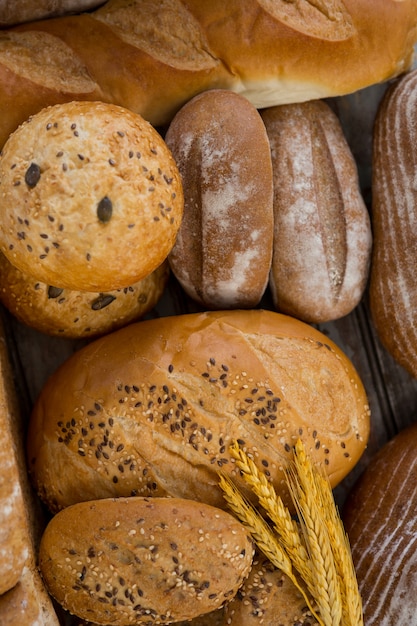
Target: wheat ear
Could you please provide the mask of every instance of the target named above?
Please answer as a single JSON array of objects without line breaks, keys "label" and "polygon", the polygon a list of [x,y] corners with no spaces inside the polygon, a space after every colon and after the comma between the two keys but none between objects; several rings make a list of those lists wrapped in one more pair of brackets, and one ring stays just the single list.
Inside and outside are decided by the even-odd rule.
[{"label": "wheat ear", "polygon": [[228,475],[221,473],[219,477],[220,479],[220,486],[223,491],[224,497],[229,507],[235,514],[241,522],[249,531],[258,548],[271,562],[276,567],[285,573],[302,595],[312,615],[316,620],[320,626],[326,626],[314,610],[310,599],[294,574],[291,561],[272,530],[264,519],[244,497]]}]

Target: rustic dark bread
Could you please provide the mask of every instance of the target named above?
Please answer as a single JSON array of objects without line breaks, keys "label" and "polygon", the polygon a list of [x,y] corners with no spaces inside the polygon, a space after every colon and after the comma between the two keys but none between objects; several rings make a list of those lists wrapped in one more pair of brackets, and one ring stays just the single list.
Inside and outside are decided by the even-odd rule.
[{"label": "rustic dark bread", "polygon": [[8,261],[4,255],[0,253],[0,301],[19,321],[45,334],[70,338],[91,338],[117,329],[141,318],[157,304],[167,284],[169,273],[168,261],[164,261],[158,268],[140,281],[122,289],[97,293],[64,289],[38,281],[26,273],[20,271]]},{"label": "rustic dark bread", "polygon": [[413,377],[417,377],[417,297],[415,267],[415,252],[417,244],[417,232],[413,225],[417,215],[417,204],[414,189],[414,171],[413,158],[417,137],[416,127],[417,85],[417,71],[414,70],[397,81],[388,90],[379,107],[374,129],[373,152],[372,201],[372,222],[374,238],[370,279],[369,301],[373,322],[380,340],[387,350]]},{"label": "rustic dark bread", "polygon": [[[124,106],[141,114],[154,125],[167,124],[179,108],[195,95],[207,89],[218,88],[230,89],[247,97],[257,108],[346,94],[402,73],[411,66],[416,35],[417,0],[348,0],[285,2],[272,3],[265,0],[234,0],[226,4],[221,0],[165,0],[162,4],[144,0],[111,0],[95,11],[25,24],[3,34],[0,39],[0,145],[4,143],[11,132],[30,115],[46,106],[71,99],[100,99]],[[44,45],[48,46],[49,53],[45,54]]]},{"label": "rustic dark bread", "polygon": [[0,248],[11,263],[24,272],[49,285],[75,290],[100,292],[128,287],[149,275],[165,260],[173,245],[182,218],[183,198],[181,180],[174,160],[162,137],[141,116],[121,107],[100,102],[76,102],[45,108],[21,125],[7,140],[0,159]]},{"label": "rustic dark bread", "polygon": [[24,447],[24,428],[7,348],[5,329],[1,320],[0,325],[0,463],[1,470],[0,481],[0,550],[1,554],[0,569],[0,623],[4,626],[15,626],[19,624],[30,626],[58,626],[58,620],[50,598],[40,577],[37,567],[37,553],[40,534],[43,529],[44,517],[40,506],[29,484]]},{"label": "rustic dark bread", "polygon": [[317,622],[312,616],[301,593],[297,590],[292,581],[269,561],[264,555],[256,553],[249,575],[232,601],[225,606],[224,624],[228,626],[278,626],[316,626]]},{"label": "rustic dark bread", "polygon": [[376,453],[348,496],[343,511],[343,522],[350,541],[352,553],[363,603],[364,623],[368,626],[408,626],[415,622],[416,604],[414,594],[410,592],[417,585],[417,559],[415,545],[417,534],[417,524],[415,512],[417,504],[416,486],[417,482],[416,448],[417,444],[417,424],[413,424],[396,435]]},{"label": "rustic dark bread", "polygon": [[74,13],[78,13],[96,8],[100,5],[104,4],[105,0],[19,0],[12,2],[9,0],[0,0],[0,27],[2,28],[30,21],[49,18]]},{"label": "rustic dark bread", "polygon": [[311,323],[321,323],[340,318],[351,312],[361,300],[368,280],[372,240],[369,214],[361,193],[356,164],[337,116],[325,102],[317,101],[284,105],[266,109],[261,113],[270,140],[274,178],[274,248],[270,279],[270,284],[274,305],[280,311]]},{"label": "rustic dark bread", "polygon": [[120,626],[135,624],[166,624],[199,616],[220,607],[234,596],[249,572],[253,556],[253,545],[249,533],[231,514],[198,502],[174,498],[147,498],[134,497],[85,502],[68,507],[51,519],[42,537],[39,555],[39,566],[50,593],[70,612],[99,624],[116,623]]},{"label": "rustic dark bread", "polygon": [[204,307],[209,309],[252,308],[258,305],[267,287],[272,256],[273,226],[273,188],[271,159],[268,139],[263,122],[257,110],[242,96],[226,90],[210,90],[193,98],[180,110],[171,123],[165,136],[165,140],[175,159],[181,175],[184,194],[184,215],[175,243],[169,256],[170,267],[186,293]]},{"label": "rustic dark bread", "polygon": [[[226,507],[218,482],[218,470],[237,475],[229,450],[231,440],[238,440],[265,470],[284,500],[289,501],[284,470],[296,440],[301,437],[313,459],[322,464],[334,486],[351,471],[365,449],[369,433],[369,409],[365,390],[351,362],[339,348],[320,332],[298,320],[270,311],[254,309],[187,314],[139,322],[94,341],[68,359],[47,381],[34,407],[29,424],[28,447],[29,470],[37,492],[53,511],[79,501],[123,495],[168,495],[199,500],[221,507]],[[247,492],[243,479],[236,477],[243,490]]]}]

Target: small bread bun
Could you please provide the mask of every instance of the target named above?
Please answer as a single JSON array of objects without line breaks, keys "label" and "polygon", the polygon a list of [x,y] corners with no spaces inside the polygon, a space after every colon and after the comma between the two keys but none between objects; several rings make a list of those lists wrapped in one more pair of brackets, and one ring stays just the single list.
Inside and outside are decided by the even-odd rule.
[{"label": "small bread bun", "polygon": [[273,214],[273,190],[271,158],[268,139],[263,122],[257,110],[244,97],[225,90],[212,90],[195,97],[182,108],[169,126],[165,139],[172,152],[181,173],[184,191],[184,215],[177,239],[169,257],[172,270],[187,294],[208,309],[251,308],[259,303],[267,285],[272,256]]},{"label": "small bread bun", "polygon": [[13,265],[44,283],[74,290],[98,292],[128,287],[151,273],[164,261],[172,247],[182,218],[183,204],[182,186],[176,164],[160,135],[140,116],[124,108],[100,102],[80,102],[76,101],[43,109],[20,126],[8,139],[0,159],[0,248]]},{"label": "small bread bun", "polygon": [[149,275],[131,286],[121,289],[102,292],[90,292],[65,289],[43,283],[16,268],[0,252],[0,301],[19,321],[48,335],[72,338],[82,338],[93,337],[110,332],[142,317],[156,305],[166,286],[169,274],[169,268],[167,260]]},{"label": "small bread bun", "polygon": [[361,193],[356,164],[337,117],[324,101],[312,101],[305,103],[284,105],[265,109],[262,114],[270,143],[274,176],[274,240],[270,284],[274,304],[277,310],[310,323],[322,323],[340,318],[351,312],[360,302],[366,286],[369,272],[372,238],[369,214]]},{"label": "small bread bun", "polygon": [[229,513],[194,501],[171,498],[145,498],[136,497],[85,502],[71,506],[57,514],[49,523],[42,537],[39,554],[39,567],[51,595],[71,613],[99,624],[116,624],[121,626],[164,624],[191,619],[220,607],[233,598],[250,570],[254,551],[250,536],[243,525]]},{"label": "small bread bun", "polygon": [[270,311],[254,309],[186,314],[138,322],[94,341],[71,356],[46,382],[30,417],[28,441],[28,465],[36,491],[52,511],[80,501],[128,495],[183,497],[203,501],[221,508],[226,506],[217,475],[220,468],[234,477],[244,491],[249,491],[236,469],[230,451],[231,441],[238,441],[265,471],[286,503],[290,503],[284,469],[300,436],[315,462],[320,463],[334,486],[352,470],[364,451],[369,435],[369,408],[365,390],[357,373],[347,356],[322,333],[296,319]]}]

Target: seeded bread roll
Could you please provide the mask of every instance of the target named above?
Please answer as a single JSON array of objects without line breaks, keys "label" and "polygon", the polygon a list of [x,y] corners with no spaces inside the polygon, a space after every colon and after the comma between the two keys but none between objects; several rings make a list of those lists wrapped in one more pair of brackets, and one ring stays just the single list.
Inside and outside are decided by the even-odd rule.
[{"label": "seeded bread roll", "polygon": [[[167,0],[156,3],[151,0],[111,0],[95,11],[22,25],[4,35],[5,45],[0,47],[0,146],[17,125],[40,108],[67,99],[99,99],[121,105],[141,114],[154,125],[167,124],[183,104],[202,91],[220,87],[245,95],[257,108],[346,94],[388,79],[407,70],[411,65],[416,37],[417,0],[300,0],[296,2],[274,2],[266,0]],[[81,67],[89,87],[76,85],[74,66]],[[20,40],[21,33],[40,35],[39,39]],[[53,54],[44,54],[44,41]],[[61,55],[70,60],[68,66]]]},{"label": "seeded bread roll", "polygon": [[120,626],[129,626],[133,624],[168,624],[176,621],[190,619],[209,612],[231,600],[249,572],[253,556],[253,546],[248,532],[232,515],[213,507],[192,501],[173,498],[144,498],[137,497],[86,502],[71,506],[57,514],[49,523],[42,538],[39,557],[40,569],[50,593],[70,612],[99,624],[116,623]]},{"label": "seeded bread roll", "polygon": [[262,554],[257,554],[255,558],[249,575],[232,601],[225,606],[224,625],[231,626],[282,626],[314,626],[318,624],[307,607],[303,596],[296,588],[291,580],[281,570],[277,568]]},{"label": "seeded bread roll", "polygon": [[159,134],[142,117],[123,108],[99,102],[72,102],[45,109],[22,124],[9,138],[0,159],[0,248],[11,263],[22,271],[47,284],[74,290],[100,292],[128,287],[147,276],[164,261],[172,247],[182,218],[183,204],[182,186],[176,165],[169,150]]},{"label": "seeded bread roll", "polygon": [[344,526],[349,538],[360,591],[363,603],[364,623],[368,626],[408,626],[416,620],[416,600],[411,590],[417,586],[417,553],[416,549],[417,527],[416,511],[417,503],[416,479],[417,475],[416,451],[417,441],[417,424],[413,424],[399,433],[377,452],[348,495],[343,511]]},{"label": "seeded bread roll", "polygon": [[47,381],[35,405],[30,419],[28,441],[28,465],[36,491],[53,512],[79,501],[123,495],[168,495],[198,500],[225,508],[223,495],[218,485],[219,468],[236,478],[244,491],[248,491],[234,466],[229,449],[232,440],[237,440],[265,470],[285,502],[289,503],[284,468],[292,453],[293,445],[300,436],[314,461],[322,464],[334,486],[352,469],[364,450],[369,434],[369,409],[365,390],[351,362],[337,346],[321,333],[304,323],[274,312],[254,309],[247,311],[223,311],[188,314],[139,322],[94,341],[70,357]]},{"label": "seeded bread roll", "polygon": [[97,293],[64,289],[37,281],[31,276],[17,269],[0,252],[0,301],[21,322],[45,334],[71,338],[83,338],[94,337],[117,329],[142,317],[155,306],[162,294],[167,283],[169,272],[168,262],[164,261],[161,266],[139,282],[122,289]]},{"label": "seeded bread roll", "polygon": [[351,312],[361,300],[366,286],[369,272],[372,238],[369,214],[361,194],[356,163],[345,138],[339,120],[327,104],[321,101],[286,105],[266,109],[261,113],[270,140],[274,178],[274,248],[270,279],[270,286],[274,304],[278,311],[294,316],[311,323],[321,323],[340,318]]},{"label": "seeded bread roll", "polygon": [[273,214],[273,195],[272,166],[268,139],[263,122],[257,110],[242,96],[223,90],[213,90],[197,96],[183,107],[173,120],[165,137],[181,173],[184,192],[184,215],[175,244],[169,256],[171,269],[188,295],[208,309],[251,308],[258,304],[267,286],[272,256]]}]

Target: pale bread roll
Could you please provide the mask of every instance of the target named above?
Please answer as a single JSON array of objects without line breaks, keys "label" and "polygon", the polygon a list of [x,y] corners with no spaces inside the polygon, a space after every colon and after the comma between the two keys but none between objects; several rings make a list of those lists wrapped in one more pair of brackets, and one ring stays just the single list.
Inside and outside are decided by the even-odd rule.
[{"label": "pale bread roll", "polygon": [[229,449],[232,440],[238,441],[266,473],[286,503],[289,499],[284,471],[297,438],[301,437],[312,459],[323,466],[334,486],[350,472],[364,451],[369,436],[370,418],[366,392],[351,362],[339,348],[319,331],[293,318],[269,311],[249,310],[187,314],[139,322],[94,341],[70,357],[46,382],[31,415],[28,438],[28,465],[35,488],[46,504],[55,511],[76,502],[119,495],[174,496],[198,500],[221,507],[226,507],[218,482],[219,469],[234,476],[244,491],[248,490],[235,468]]},{"label": "pale bread roll", "polygon": [[123,108],[99,102],[71,102],[45,109],[25,122],[10,136],[0,158],[0,248],[13,265],[44,283],[74,290],[99,292],[127,287],[146,277],[163,262],[172,248],[182,218],[183,206],[182,187],[177,167],[163,139],[142,117]]}]

